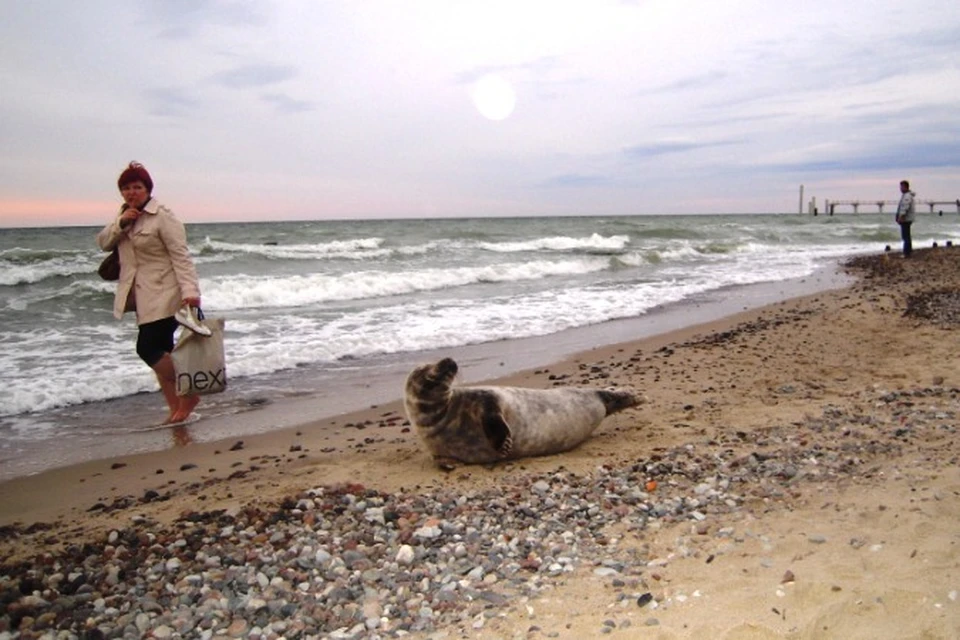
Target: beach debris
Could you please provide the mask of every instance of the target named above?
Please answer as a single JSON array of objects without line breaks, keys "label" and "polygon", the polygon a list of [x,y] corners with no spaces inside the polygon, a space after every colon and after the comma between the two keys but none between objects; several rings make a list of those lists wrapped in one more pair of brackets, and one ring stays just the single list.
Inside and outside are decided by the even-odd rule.
[{"label": "beach debris", "polygon": [[[213,636],[257,630],[261,637],[304,637],[309,633],[342,638],[389,637],[458,627],[468,633],[480,613],[487,622],[521,599],[532,601],[570,574],[601,568],[617,597],[650,610],[661,601],[645,585],[661,584],[670,565],[655,549],[640,551],[616,544],[612,531],[636,537],[649,528],[689,522],[692,528],[681,547],[689,557],[721,558],[738,545],[733,527],[699,528],[702,516],[712,523],[757,505],[765,511],[789,502],[798,483],[835,487],[839,479],[866,476],[880,459],[920,445],[895,438],[888,427],[906,415],[914,433],[945,437],[943,427],[960,412],[958,391],[937,386],[891,391],[880,388],[859,390],[845,407],[824,403],[820,414],[752,430],[734,429],[709,436],[711,441],[659,449],[628,461],[606,461],[588,473],[511,471],[494,487],[422,486],[385,492],[357,484],[315,487],[280,501],[185,513],[173,524],[139,517],[145,503],[168,499],[183,487],[93,505],[95,513],[137,508],[137,518],[113,518],[109,534],[82,539],[48,531],[36,535],[62,538],[59,548],[48,546],[34,557],[0,562],[0,627],[40,637],[57,613],[58,632],[79,636],[128,637],[187,636],[201,625]],[[27,595],[19,587],[27,579],[39,582]],[[868,545],[865,538],[852,538],[849,545],[855,549]],[[14,527],[8,537],[30,535],[25,527]],[[656,478],[656,491],[645,491],[651,478]],[[27,600],[35,591],[45,597]]]},{"label": "beach debris", "polygon": [[930,321],[937,325],[944,327],[952,327],[960,325],[960,291],[953,288],[938,288],[910,294],[907,298],[904,316]]}]

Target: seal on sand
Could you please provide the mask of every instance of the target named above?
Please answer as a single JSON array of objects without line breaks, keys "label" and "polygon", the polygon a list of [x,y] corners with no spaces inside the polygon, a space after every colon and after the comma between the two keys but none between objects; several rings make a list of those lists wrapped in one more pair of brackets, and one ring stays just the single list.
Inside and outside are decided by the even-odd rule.
[{"label": "seal on sand", "polygon": [[407,377],[404,402],[407,415],[439,467],[449,469],[458,463],[475,464],[556,453],[569,450],[584,442],[607,415],[644,403],[644,398],[634,391],[579,388],[534,389],[496,386],[452,387],[458,368],[454,360],[446,358],[436,363],[417,367]]}]

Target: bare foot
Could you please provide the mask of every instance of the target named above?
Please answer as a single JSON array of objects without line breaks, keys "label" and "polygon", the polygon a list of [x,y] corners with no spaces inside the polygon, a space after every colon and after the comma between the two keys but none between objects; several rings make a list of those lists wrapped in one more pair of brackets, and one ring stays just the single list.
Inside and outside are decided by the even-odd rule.
[{"label": "bare foot", "polygon": [[187,427],[181,425],[173,427],[173,441],[176,446],[186,446],[192,442],[192,438]]},{"label": "bare foot", "polygon": [[193,395],[195,396],[184,396],[180,398],[180,403],[176,412],[171,415],[169,423],[173,423],[182,422],[188,418],[198,404],[200,400],[199,396]]}]

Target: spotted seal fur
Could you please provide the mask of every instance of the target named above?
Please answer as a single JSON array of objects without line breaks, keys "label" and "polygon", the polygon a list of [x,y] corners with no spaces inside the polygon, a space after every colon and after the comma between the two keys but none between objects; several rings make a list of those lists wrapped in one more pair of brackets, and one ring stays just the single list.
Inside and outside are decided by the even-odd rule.
[{"label": "spotted seal fur", "polygon": [[587,439],[606,416],[642,403],[645,399],[635,391],[614,389],[569,388],[538,389],[494,386],[452,386],[459,367],[453,359],[445,358],[436,363],[417,367],[409,374],[406,383],[404,404],[408,418],[417,430],[426,448],[440,468],[453,468],[458,464],[481,464],[525,457],[552,454],[573,449]]}]

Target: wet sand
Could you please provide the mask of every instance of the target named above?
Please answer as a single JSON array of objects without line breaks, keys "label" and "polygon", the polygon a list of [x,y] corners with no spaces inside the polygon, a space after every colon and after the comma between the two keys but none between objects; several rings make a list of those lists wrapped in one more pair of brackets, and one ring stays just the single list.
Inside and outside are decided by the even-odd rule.
[{"label": "wet sand", "polygon": [[[650,403],[608,418],[587,443],[566,454],[443,473],[421,451],[398,400],[276,431],[88,462],[0,484],[0,515],[5,575],[17,579],[71,556],[70,545],[88,541],[94,550],[104,548],[109,531],[130,530],[164,537],[209,514],[257,511],[255,545],[266,545],[277,516],[307,518],[292,506],[311,489],[327,487],[329,493],[403,498],[457,494],[479,512],[534,498],[563,513],[567,490],[593,505],[576,528],[576,563],[551,572],[550,550],[533,549],[526,561],[523,587],[507,580],[502,566],[484,589],[492,595],[482,603],[465,598],[448,610],[435,606],[425,628],[412,629],[412,637],[517,638],[537,637],[764,638],[952,638],[960,634],[960,444],[960,358],[960,250],[943,248],[917,251],[911,261],[885,254],[852,260],[853,285],[730,315],[695,327],[587,350],[562,361],[500,377],[499,383],[538,387],[559,385],[622,386],[643,391]],[[400,615],[377,627],[341,637],[391,637],[406,624]],[[386,527],[419,531],[438,516],[423,511]],[[10,598],[1,600],[0,619],[24,624]],[[335,627],[299,637],[323,637],[348,626],[338,617]],[[43,606],[33,602],[27,625],[35,625]],[[378,567],[378,581],[392,569],[387,561]],[[0,592],[14,593],[14,582],[0,583]],[[189,428],[178,437],[192,440]]]}]

